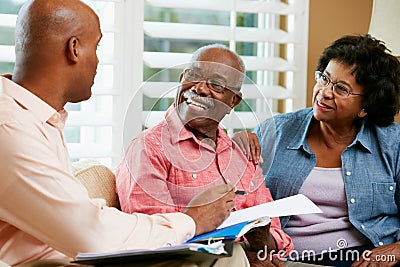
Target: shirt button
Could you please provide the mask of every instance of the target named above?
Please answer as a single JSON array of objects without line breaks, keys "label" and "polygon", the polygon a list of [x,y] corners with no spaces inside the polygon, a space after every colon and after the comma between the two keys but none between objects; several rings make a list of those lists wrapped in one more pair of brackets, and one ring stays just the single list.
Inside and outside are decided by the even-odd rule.
[{"label": "shirt button", "polygon": [[389,190],[392,191],[393,191],[394,187],[393,186],[389,186]]},{"label": "shirt button", "polygon": [[194,174],[193,172],[192,177],[196,179],[197,178],[197,174],[195,172]]},{"label": "shirt button", "polygon": [[346,176],[350,176],[352,173],[349,171],[347,171],[346,174]]},{"label": "shirt button", "polygon": [[361,227],[363,229],[365,229],[365,225],[362,224]]},{"label": "shirt button", "polygon": [[255,182],[251,181],[250,186],[253,187],[254,187],[254,183]]},{"label": "shirt button", "polygon": [[351,198],[350,201],[353,205],[355,202],[356,202],[354,198]]},{"label": "shirt button", "polygon": [[382,242],[377,243],[381,246],[383,246],[385,244]]},{"label": "shirt button", "polygon": [[227,183],[228,183],[232,182],[228,179],[226,179]]}]

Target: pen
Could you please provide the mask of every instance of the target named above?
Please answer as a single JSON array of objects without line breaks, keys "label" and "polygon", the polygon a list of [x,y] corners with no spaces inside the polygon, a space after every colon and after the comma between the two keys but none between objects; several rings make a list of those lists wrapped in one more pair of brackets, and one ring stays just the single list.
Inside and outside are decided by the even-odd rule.
[{"label": "pen", "polygon": [[245,195],[248,193],[245,191],[241,190],[237,190],[236,189],[235,194],[240,195]]}]

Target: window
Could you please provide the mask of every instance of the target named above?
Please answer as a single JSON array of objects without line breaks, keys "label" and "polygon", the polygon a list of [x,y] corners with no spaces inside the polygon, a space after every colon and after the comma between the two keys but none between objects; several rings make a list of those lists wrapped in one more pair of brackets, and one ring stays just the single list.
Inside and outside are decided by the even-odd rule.
[{"label": "window", "polygon": [[[120,108],[116,102],[115,98],[118,97],[123,89],[117,85],[115,81],[118,77],[118,69],[122,62],[116,62],[122,58],[121,54],[115,49],[115,45],[119,29],[122,22],[115,19],[118,1],[100,1],[88,0],[83,2],[85,2],[93,8],[100,17],[103,35],[98,52],[100,63],[98,67],[95,83],[92,89],[93,94],[90,100],[75,104],[68,103],[65,108],[69,113],[69,117],[64,132],[70,155],[73,161],[85,158],[92,158],[97,160],[108,166],[115,165],[120,156],[114,147],[116,136],[121,130],[120,124],[114,118],[121,117],[118,111]],[[14,29],[18,11],[26,0],[2,0],[2,4],[0,8],[0,69],[1,73],[12,73],[15,58],[14,53]],[[123,1],[119,1],[120,6]]]},{"label": "window", "polygon": [[[120,162],[124,148],[130,140],[144,129],[162,120],[164,112],[173,100],[178,79],[184,63],[188,62],[192,52],[201,46],[212,43],[222,43],[238,53],[244,59],[247,70],[247,78],[242,89],[244,98],[241,104],[235,108],[235,114],[226,117],[222,123],[224,128],[230,133],[243,128],[251,129],[255,127],[257,122],[277,112],[286,112],[306,107],[306,70],[308,30],[308,0],[302,0],[119,0],[85,0],[99,15],[103,34],[98,53],[100,61],[91,100],[76,104],[67,104],[66,108],[70,115],[64,131],[72,161],[87,158],[93,158],[112,168]],[[0,73],[12,73],[14,57],[14,29],[17,11],[25,0],[3,0],[0,9]]]}]

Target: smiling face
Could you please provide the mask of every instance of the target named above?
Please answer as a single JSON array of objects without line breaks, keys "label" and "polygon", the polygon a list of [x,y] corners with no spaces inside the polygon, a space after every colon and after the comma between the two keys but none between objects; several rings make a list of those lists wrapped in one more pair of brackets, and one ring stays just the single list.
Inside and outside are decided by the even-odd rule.
[{"label": "smiling face", "polygon": [[183,72],[181,76],[181,82],[175,104],[180,118],[184,124],[201,133],[207,135],[208,132],[216,132],[219,123],[232,109],[235,106],[239,103],[241,99],[239,90],[241,86],[244,74],[238,70],[239,66],[237,60],[234,55],[227,51],[216,48],[210,48],[199,55],[195,62],[192,63],[190,67]]},{"label": "smiling face", "polygon": [[332,89],[333,84],[338,84],[340,88],[345,88],[352,93],[363,94],[363,88],[355,82],[355,73],[353,73],[353,66],[348,66],[332,59],[328,64],[324,72],[323,73],[332,81],[327,87],[323,87],[316,81],[313,92],[313,111],[315,119],[337,125],[351,126],[356,118],[365,116],[362,105],[363,96],[357,95],[352,95],[341,97],[334,93]]}]

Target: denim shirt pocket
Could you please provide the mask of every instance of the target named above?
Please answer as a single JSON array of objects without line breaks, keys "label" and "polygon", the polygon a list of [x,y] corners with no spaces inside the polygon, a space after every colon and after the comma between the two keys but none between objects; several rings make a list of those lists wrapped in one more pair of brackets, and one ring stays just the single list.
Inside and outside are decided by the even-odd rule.
[{"label": "denim shirt pocket", "polygon": [[266,179],[266,185],[269,189],[274,200],[275,200],[287,197],[293,194],[290,193],[293,189],[292,185],[293,181],[291,181],[290,176],[284,177],[285,176],[280,177],[276,175],[272,176],[267,176]]},{"label": "denim shirt pocket", "polygon": [[266,183],[266,187],[269,188],[270,191],[274,198],[276,198],[276,193],[279,187],[279,185],[280,179],[276,177],[272,177],[267,175],[265,181]]},{"label": "denim shirt pocket", "polygon": [[381,182],[372,182],[373,196],[372,216],[381,216],[390,214],[393,215],[398,213],[397,207],[395,202],[396,183],[388,182],[383,183]]}]

